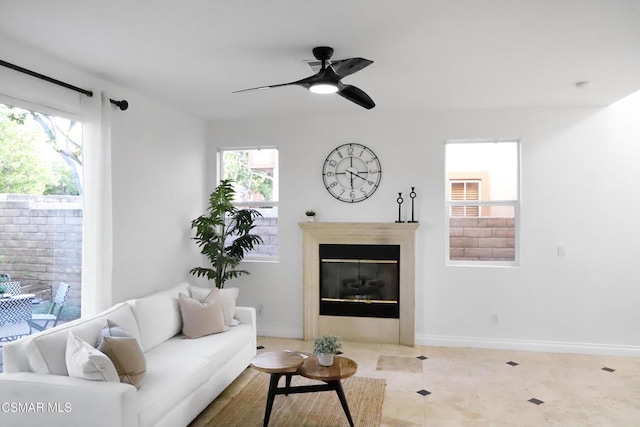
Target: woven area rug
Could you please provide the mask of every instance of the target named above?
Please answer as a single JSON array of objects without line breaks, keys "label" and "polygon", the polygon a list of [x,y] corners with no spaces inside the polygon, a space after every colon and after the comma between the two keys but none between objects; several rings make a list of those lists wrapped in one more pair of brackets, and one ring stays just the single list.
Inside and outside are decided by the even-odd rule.
[{"label": "woven area rug", "polygon": [[[294,394],[288,396],[276,395],[269,424],[270,427],[336,427],[349,425],[337,395],[334,391]],[[259,427],[263,425],[269,378],[269,374],[259,373],[209,422],[208,426],[241,427]],[[352,377],[342,381],[350,411],[356,427],[374,427],[380,425],[385,385],[385,380],[362,377]],[[292,386],[321,383],[296,376],[292,380]],[[284,378],[281,378],[280,386],[284,386]]]}]

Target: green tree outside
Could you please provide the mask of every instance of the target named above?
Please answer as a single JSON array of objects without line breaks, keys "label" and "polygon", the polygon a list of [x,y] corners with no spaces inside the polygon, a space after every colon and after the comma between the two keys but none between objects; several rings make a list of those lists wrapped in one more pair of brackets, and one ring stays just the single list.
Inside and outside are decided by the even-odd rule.
[{"label": "green tree outside", "polygon": [[[74,176],[74,170],[70,168],[56,151],[51,142],[52,133],[45,130],[41,125],[54,122],[52,117],[39,113],[34,113],[0,104],[0,193],[27,194],[64,194],[79,195],[78,183]],[[44,122],[38,123],[33,114],[41,116]]]},{"label": "green tree outside", "polygon": [[269,201],[273,200],[273,169],[254,169],[249,166],[249,150],[238,150],[236,151],[225,151],[223,160],[224,168],[224,178],[235,182],[241,188],[236,188],[239,192],[243,193],[243,200],[248,200],[248,194],[258,195],[262,195],[265,201]]}]

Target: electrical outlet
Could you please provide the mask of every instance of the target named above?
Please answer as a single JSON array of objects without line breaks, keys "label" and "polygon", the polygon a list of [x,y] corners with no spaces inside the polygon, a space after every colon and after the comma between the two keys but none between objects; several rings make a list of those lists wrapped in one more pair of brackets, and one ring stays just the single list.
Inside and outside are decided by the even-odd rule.
[{"label": "electrical outlet", "polygon": [[495,325],[497,325],[499,322],[499,318],[497,314],[492,314],[491,319],[491,323]]},{"label": "electrical outlet", "polygon": [[563,246],[559,246],[558,245],[557,250],[558,257],[565,257],[565,247]]},{"label": "electrical outlet", "polygon": [[257,311],[259,315],[263,315],[264,313],[264,308],[263,304],[259,304],[257,308]]}]

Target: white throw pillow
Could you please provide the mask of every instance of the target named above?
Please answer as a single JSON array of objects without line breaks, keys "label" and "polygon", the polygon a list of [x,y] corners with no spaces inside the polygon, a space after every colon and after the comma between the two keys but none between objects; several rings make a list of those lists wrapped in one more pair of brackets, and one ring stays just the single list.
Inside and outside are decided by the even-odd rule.
[{"label": "white throw pillow", "polygon": [[239,320],[234,318],[236,306],[236,301],[239,294],[239,288],[224,288],[220,290],[220,294],[222,299],[222,308],[224,317],[225,325],[230,326],[236,326],[240,324]]},{"label": "white throw pillow", "polygon": [[206,288],[194,286],[189,286],[189,295],[193,298],[201,302],[207,297],[211,290],[211,288]]},{"label": "white throw pillow", "polygon": [[93,347],[83,340],[77,337],[70,331],[68,335],[65,359],[69,376],[79,378],[96,381],[120,382],[118,374],[114,365],[106,355]]}]

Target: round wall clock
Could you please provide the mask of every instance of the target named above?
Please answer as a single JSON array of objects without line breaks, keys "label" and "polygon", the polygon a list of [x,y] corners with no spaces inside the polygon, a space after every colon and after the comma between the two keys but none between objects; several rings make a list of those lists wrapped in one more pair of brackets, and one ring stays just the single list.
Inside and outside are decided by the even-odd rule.
[{"label": "round wall clock", "polygon": [[353,143],[347,143],[336,148],[327,156],[323,166],[323,180],[325,187],[333,197],[343,202],[352,203],[363,201],[371,196],[378,188],[381,178],[381,168],[379,160],[372,150],[361,144]]}]

